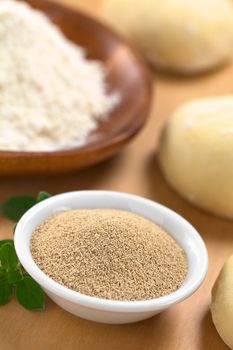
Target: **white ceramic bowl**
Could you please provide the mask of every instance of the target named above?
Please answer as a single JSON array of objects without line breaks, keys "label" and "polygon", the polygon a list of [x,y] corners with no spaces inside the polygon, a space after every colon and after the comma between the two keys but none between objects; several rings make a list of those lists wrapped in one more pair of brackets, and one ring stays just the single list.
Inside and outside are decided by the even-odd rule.
[{"label": "white ceramic bowl", "polygon": [[[208,265],[208,257],[206,247],[198,233],[185,219],[166,207],[147,199],[133,195],[124,193],[107,191],[78,191],[57,195],[46,200],[36,205],[32,208],[22,217],[17,226],[14,239],[16,251],[19,258],[26,271],[39,283],[52,300],[65,310],[83,318],[94,321],[106,323],[113,323],[117,324],[134,322],[148,318],[175,304],[180,302],[195,292],[202,282],[206,274]],[[73,208],[116,208],[131,211],[141,215],[151,220],[160,225],[173,236],[176,241],[182,246],[187,255],[188,263],[188,275],[182,286],[176,291],[166,296],[154,299],[142,301],[122,301],[108,300],[84,295],[69,289],[55,282],[41,271],[34,261],[30,252],[30,241],[33,230],[44,220],[56,212]]]}]

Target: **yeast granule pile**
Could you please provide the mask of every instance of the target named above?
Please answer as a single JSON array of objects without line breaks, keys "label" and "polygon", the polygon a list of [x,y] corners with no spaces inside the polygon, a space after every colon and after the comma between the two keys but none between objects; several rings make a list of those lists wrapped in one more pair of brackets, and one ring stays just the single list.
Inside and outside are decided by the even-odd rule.
[{"label": "yeast granule pile", "polygon": [[187,260],[183,250],[168,233],[152,222],[140,216],[130,212],[112,209],[76,209],[62,212],[54,215],[39,225],[33,233],[31,241],[31,253],[36,263],[43,272],[57,282],[71,289],[87,295],[116,300],[144,300],[166,295],[178,289],[185,279],[187,272]]}]

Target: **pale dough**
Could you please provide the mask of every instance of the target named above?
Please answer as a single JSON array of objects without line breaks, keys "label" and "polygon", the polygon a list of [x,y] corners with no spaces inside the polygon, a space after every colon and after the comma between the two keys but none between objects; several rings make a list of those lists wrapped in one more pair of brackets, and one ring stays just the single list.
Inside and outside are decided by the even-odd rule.
[{"label": "pale dough", "polygon": [[206,70],[227,60],[231,57],[233,48],[233,0],[123,0],[106,0],[104,8],[104,17],[110,25],[114,27],[127,37],[145,56],[152,63],[166,69],[187,73],[192,73]]},{"label": "pale dough", "polygon": [[222,269],[215,283],[214,287],[212,291],[212,298],[211,311],[213,322],[219,334],[226,344],[233,350],[233,299],[232,295],[233,287],[233,256],[231,256],[225,264]]},{"label": "pale dough", "polygon": [[233,94],[232,96],[218,97],[206,99],[195,100],[185,104],[176,110],[172,116],[162,135],[159,151],[159,161],[162,169],[168,181],[181,195],[195,204],[208,211],[221,216],[229,218],[233,218]]}]

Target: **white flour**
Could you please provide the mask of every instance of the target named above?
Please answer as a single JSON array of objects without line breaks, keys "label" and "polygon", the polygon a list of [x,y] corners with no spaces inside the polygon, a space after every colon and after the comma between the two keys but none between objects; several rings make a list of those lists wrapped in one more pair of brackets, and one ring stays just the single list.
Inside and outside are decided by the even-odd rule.
[{"label": "white flour", "polygon": [[114,103],[114,97],[107,95],[104,81],[106,76],[103,65],[99,62],[87,60],[82,49],[68,41],[59,30],[41,12],[33,10],[27,4],[9,0],[0,0],[0,150],[52,150],[70,147],[84,143],[89,132],[96,127],[98,120],[103,119],[112,107]]}]

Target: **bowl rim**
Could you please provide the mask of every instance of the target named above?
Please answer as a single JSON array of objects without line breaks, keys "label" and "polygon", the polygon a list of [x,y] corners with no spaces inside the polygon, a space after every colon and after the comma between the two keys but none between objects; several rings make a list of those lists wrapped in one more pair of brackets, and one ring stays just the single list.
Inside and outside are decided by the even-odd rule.
[{"label": "bowl rim", "polygon": [[[162,309],[178,303],[182,301],[194,293],[202,283],[206,275],[208,267],[208,253],[204,242],[199,234],[191,224],[179,214],[163,205],[146,198],[128,193],[102,190],[83,190],[77,191],[67,192],[53,196],[37,204],[26,212],[17,224],[14,237],[14,241],[16,252],[21,263],[29,274],[47,291],[64,300],[90,308],[104,311],[125,312],[143,312]],[[30,253],[25,252],[25,246],[28,250],[28,243],[22,239],[24,230],[28,223],[33,220],[34,216],[44,208],[54,205],[59,200],[79,196],[87,196],[85,195],[102,196],[109,196],[127,199],[142,204],[148,204],[153,205],[154,209],[176,219],[186,227],[185,235],[188,235],[190,239],[198,245],[198,252],[200,261],[198,278],[190,284],[185,281],[179,289],[167,295],[153,299],[136,301],[130,301],[110,300],[86,295],[72,290],[56,282],[45,274],[35,263]],[[183,248],[187,255],[187,251]]]}]

